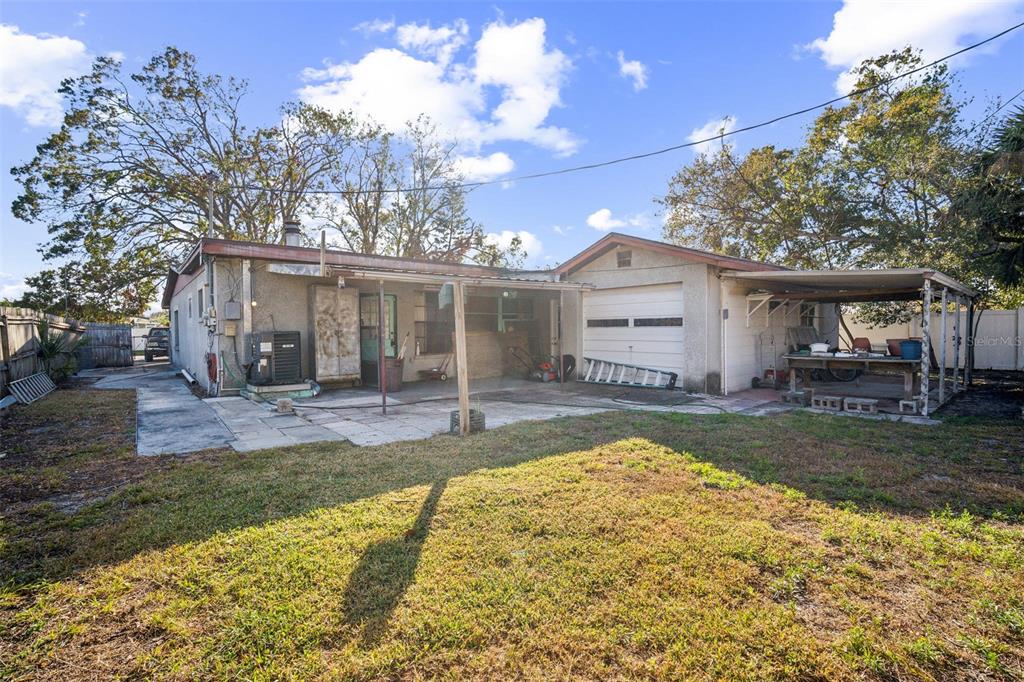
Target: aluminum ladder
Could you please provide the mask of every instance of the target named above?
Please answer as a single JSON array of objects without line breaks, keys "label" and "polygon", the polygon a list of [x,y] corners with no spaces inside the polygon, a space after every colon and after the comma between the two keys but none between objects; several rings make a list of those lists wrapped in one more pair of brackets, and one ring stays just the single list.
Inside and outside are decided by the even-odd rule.
[{"label": "aluminum ladder", "polygon": [[585,382],[603,384],[650,388],[658,388],[670,390],[675,388],[678,377],[677,373],[627,364],[585,357],[586,368],[580,380]]}]

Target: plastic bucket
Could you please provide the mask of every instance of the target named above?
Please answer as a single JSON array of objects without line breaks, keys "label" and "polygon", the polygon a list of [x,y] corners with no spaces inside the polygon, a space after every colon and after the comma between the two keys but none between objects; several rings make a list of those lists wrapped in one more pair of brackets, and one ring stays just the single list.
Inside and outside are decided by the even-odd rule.
[{"label": "plastic bucket", "polygon": [[922,356],[922,342],[915,340],[905,340],[900,342],[901,357],[905,360],[920,360]]}]

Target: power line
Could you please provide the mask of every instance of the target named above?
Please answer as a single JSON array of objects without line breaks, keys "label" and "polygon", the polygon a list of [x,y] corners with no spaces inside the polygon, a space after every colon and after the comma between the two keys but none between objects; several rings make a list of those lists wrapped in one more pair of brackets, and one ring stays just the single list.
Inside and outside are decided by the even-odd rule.
[{"label": "power line", "polygon": [[[285,189],[273,190],[287,194],[335,195],[353,195],[377,193],[401,193],[445,190],[450,189],[473,189],[486,186],[544,178],[600,168],[653,157],[715,141],[761,128],[823,108],[876,89],[925,70],[994,41],[1024,26],[1021,22],[987,38],[923,65],[883,80],[871,86],[859,89],[823,102],[781,115],[768,120],[727,131],[702,139],[679,144],[648,152],[597,162],[548,171],[489,180],[447,185],[403,188],[399,187],[368,190],[295,190]],[[238,185],[227,188],[259,191],[268,191],[265,187]]]}]

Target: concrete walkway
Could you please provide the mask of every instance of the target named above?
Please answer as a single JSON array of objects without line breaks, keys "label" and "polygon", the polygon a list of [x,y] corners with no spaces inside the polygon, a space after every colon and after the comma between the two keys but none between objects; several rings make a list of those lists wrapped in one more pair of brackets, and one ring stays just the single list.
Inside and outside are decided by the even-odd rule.
[{"label": "concrete walkway", "polygon": [[227,446],[235,437],[213,410],[193,394],[178,373],[165,362],[148,364],[127,368],[84,370],[78,374],[82,377],[102,377],[92,387],[98,389],[135,389],[137,393],[137,415],[136,450],[139,455],[180,454]]}]

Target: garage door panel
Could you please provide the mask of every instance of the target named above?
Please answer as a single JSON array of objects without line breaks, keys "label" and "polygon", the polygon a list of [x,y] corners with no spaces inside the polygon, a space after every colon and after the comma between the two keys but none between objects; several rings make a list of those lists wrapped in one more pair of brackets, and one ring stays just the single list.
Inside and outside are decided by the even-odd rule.
[{"label": "garage door panel", "polygon": [[[584,327],[584,355],[591,358],[636,365],[681,373],[685,358],[684,328],[667,326]],[[632,321],[638,318],[683,317],[682,289],[680,284],[670,284],[589,291],[585,297],[584,321],[600,319],[627,319]]]}]

